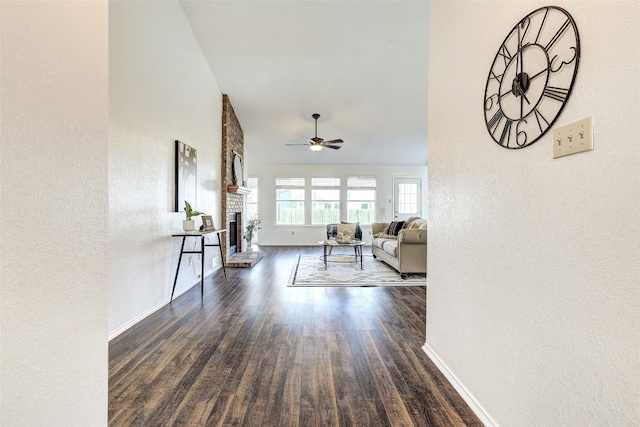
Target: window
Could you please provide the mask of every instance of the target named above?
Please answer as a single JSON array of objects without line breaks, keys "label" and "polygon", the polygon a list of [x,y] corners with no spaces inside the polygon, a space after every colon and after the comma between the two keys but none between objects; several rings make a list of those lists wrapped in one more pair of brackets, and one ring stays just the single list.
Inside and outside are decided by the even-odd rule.
[{"label": "window", "polygon": [[247,180],[247,185],[245,185],[253,191],[247,196],[247,219],[250,219],[259,215],[258,208],[258,178],[253,178],[249,177]]},{"label": "window", "polygon": [[358,222],[367,224],[374,223],[376,191],[376,177],[347,177],[347,222]]},{"label": "window", "polygon": [[340,220],[340,188],[341,182],[340,178],[312,178],[312,224],[319,224],[338,223]]},{"label": "window", "polygon": [[276,218],[276,224],[283,225],[300,225],[304,224],[305,184],[305,178],[276,178],[276,203],[277,207]]},{"label": "window", "polygon": [[414,183],[400,183],[398,186],[398,214],[415,214],[418,210],[418,185]]}]

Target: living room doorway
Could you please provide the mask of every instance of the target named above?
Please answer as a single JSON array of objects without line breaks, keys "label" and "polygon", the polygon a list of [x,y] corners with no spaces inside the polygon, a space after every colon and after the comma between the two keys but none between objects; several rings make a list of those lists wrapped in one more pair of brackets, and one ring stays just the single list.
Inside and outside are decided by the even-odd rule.
[{"label": "living room doorway", "polygon": [[393,194],[394,221],[401,221],[414,216],[421,217],[421,188],[422,178],[402,178],[394,177]]}]

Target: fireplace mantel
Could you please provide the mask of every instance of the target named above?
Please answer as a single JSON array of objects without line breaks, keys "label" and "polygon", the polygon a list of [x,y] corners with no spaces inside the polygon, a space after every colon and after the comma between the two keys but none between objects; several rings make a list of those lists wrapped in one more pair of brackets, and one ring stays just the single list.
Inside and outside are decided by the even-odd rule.
[{"label": "fireplace mantel", "polygon": [[252,190],[249,188],[241,186],[233,185],[229,185],[226,190],[230,193],[240,194],[243,195],[250,194]]}]

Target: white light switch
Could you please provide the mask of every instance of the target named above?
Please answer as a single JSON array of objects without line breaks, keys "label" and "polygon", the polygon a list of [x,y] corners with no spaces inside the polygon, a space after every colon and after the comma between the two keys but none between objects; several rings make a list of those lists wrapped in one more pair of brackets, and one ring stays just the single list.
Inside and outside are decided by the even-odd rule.
[{"label": "white light switch", "polygon": [[593,150],[593,118],[589,117],[570,124],[559,127],[553,129],[553,159],[560,157],[581,152]]}]

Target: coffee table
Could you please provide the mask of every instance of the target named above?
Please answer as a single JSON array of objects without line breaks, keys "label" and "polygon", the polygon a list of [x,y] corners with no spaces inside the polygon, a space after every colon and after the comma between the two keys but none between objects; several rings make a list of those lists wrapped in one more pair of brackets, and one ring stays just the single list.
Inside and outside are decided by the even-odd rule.
[{"label": "coffee table", "polygon": [[342,243],[332,240],[330,244],[328,240],[317,242],[323,246],[323,254],[325,270],[327,269],[327,265],[328,261],[327,257],[328,255],[328,248],[339,247],[353,247],[355,255],[355,262],[357,263],[359,256],[360,260],[360,266],[363,270],[363,260],[362,247],[364,244],[364,242],[359,240],[353,241],[349,243]]}]

